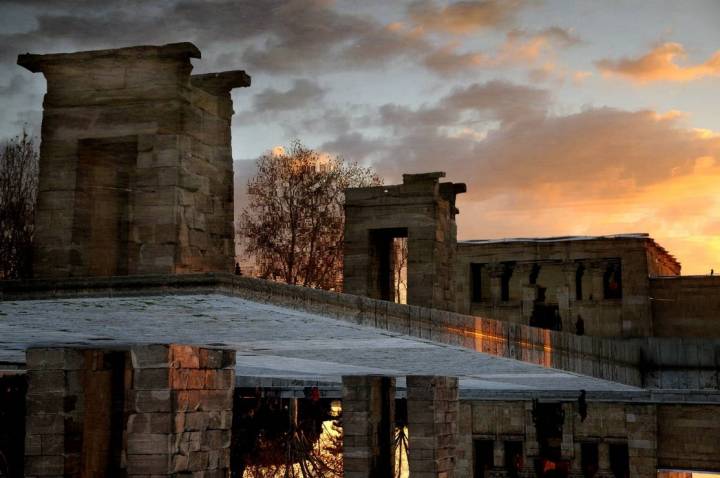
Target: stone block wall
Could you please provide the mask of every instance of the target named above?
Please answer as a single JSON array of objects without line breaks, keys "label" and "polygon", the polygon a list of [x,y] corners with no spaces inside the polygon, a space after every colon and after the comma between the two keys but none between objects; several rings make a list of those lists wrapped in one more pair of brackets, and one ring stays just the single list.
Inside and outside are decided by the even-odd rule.
[{"label": "stone block wall", "polygon": [[683,404],[667,405],[657,405],[658,467],[666,469],[695,470],[720,472],[720,405]]},{"label": "stone block wall", "polygon": [[226,476],[229,470],[229,454],[234,383],[234,351],[178,345],[147,345],[121,350],[58,348],[31,348],[27,354],[28,382],[26,436],[26,476],[115,476],[119,474],[130,477],[165,476],[188,473],[198,476]]},{"label": "stone block wall", "polygon": [[454,377],[430,376],[407,376],[408,433],[409,437],[408,456],[410,475],[415,478],[451,478],[456,475],[455,470],[457,460],[459,403],[458,398],[458,379]]},{"label": "stone block wall", "polygon": [[655,335],[661,337],[720,337],[720,276],[679,276],[671,277],[651,278],[650,283],[650,290],[653,298],[652,309]]},{"label": "stone block wall", "polygon": [[343,466],[345,478],[368,478],[384,476],[394,476],[393,470],[392,443],[394,429],[395,379],[391,377],[379,376],[343,376],[343,410],[342,414],[343,432]]},{"label": "stone block wall", "polygon": [[200,51],[189,42],[159,46],[146,46],[52,55],[21,54],[17,62],[31,71],[44,73],[49,87],[44,102],[34,264],[36,277],[96,276],[232,270],[232,160],[230,152],[230,88],[249,85],[249,76],[237,71],[191,77],[191,58],[200,58]]},{"label": "stone block wall", "polygon": [[[456,265],[457,300],[454,311],[522,324],[529,324],[539,287],[545,288],[545,303],[558,308],[563,330],[574,334],[578,315],[583,318],[586,335],[612,337],[653,336],[653,323],[650,298],[650,261],[659,257],[676,265],[679,271],[678,262],[666,253],[659,255],[658,246],[651,238],[641,235],[630,235],[578,240],[553,240],[535,239],[502,241],[466,241],[459,243]],[[619,262],[621,270],[621,298],[604,298],[603,279],[609,264]],[[473,301],[471,264],[483,265],[484,294],[479,301]],[[508,300],[501,300],[501,277],[505,267],[511,268]],[[578,269],[581,265],[583,270],[580,276],[580,299],[577,293]]]}]

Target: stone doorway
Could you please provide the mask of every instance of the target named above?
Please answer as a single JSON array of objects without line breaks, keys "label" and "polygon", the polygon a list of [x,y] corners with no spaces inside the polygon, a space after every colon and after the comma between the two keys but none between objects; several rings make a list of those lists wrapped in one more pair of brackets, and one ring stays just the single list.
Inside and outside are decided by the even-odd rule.
[{"label": "stone doorway", "polygon": [[408,228],[386,228],[384,229],[374,229],[369,231],[370,259],[370,269],[368,289],[372,298],[401,303],[407,303],[407,286]]}]

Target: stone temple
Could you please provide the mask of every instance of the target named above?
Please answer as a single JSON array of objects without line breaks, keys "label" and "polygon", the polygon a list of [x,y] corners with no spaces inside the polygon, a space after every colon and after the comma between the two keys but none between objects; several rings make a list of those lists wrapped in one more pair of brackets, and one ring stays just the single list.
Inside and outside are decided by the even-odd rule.
[{"label": "stone temple", "polygon": [[[201,55],[191,43],[63,54],[19,56],[18,64],[46,76],[34,280],[0,282],[0,476],[60,477],[279,476],[301,469],[309,476],[447,478],[484,477],[637,477],[690,478],[696,472],[720,473],[720,282],[717,277],[681,277],[679,262],[647,235],[456,241],[456,196],[466,191],[466,185],[441,181],[444,173],[406,174],[401,185],[347,190],[344,294],[232,275],[231,88],[249,86],[250,78],[240,70],[193,76],[191,59]],[[407,305],[395,294],[393,242],[402,238],[407,246]],[[329,422],[341,427],[343,435],[324,431]],[[328,439],[336,445],[323,453],[317,451]]]}]

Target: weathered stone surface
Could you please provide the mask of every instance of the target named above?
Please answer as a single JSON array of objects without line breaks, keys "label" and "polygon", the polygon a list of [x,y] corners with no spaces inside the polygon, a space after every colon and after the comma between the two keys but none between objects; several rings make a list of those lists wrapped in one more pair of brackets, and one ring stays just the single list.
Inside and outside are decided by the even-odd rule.
[{"label": "weathered stone surface", "polygon": [[[50,55],[19,55],[18,64],[45,75],[49,86],[44,105],[39,192],[36,225],[34,273],[41,277],[95,276],[232,270],[233,254],[232,154],[230,150],[231,88],[250,86],[250,78],[242,70],[191,76],[191,58],[199,57],[199,51],[190,43],[150,46]],[[202,203],[211,203],[213,207],[203,208]]]},{"label": "weathered stone surface", "polygon": [[454,377],[428,376],[407,376],[407,404],[409,445],[408,459],[411,476],[428,477],[454,477],[457,458],[459,405],[458,396],[458,379]]},{"label": "weathered stone surface", "polygon": [[393,476],[393,465],[391,445],[393,435],[395,392],[395,379],[391,377],[377,376],[343,376],[343,469],[345,477],[350,478]]},{"label": "weathered stone surface", "polygon": [[[38,369],[28,369],[29,381],[25,457],[27,476],[149,476],[167,476],[174,473],[217,473],[227,475],[229,468],[230,429],[232,424],[232,397],[234,386],[234,356],[218,349],[204,348],[202,367],[198,348],[179,344],[166,345],[146,345],[120,350],[46,348],[31,350],[32,364]],[[66,357],[81,357],[80,363]],[[119,443],[123,449],[113,450]],[[119,401],[124,408],[116,408]]]}]

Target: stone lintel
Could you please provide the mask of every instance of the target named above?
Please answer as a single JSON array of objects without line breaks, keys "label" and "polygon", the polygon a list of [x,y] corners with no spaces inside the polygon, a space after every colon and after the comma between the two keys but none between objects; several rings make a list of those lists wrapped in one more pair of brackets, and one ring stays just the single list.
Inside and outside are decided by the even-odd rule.
[{"label": "stone lintel", "polygon": [[194,44],[187,42],[181,43],[173,43],[159,46],[147,45],[113,49],[86,51],[71,53],[49,54],[34,54],[28,53],[18,55],[17,64],[35,73],[44,71],[45,66],[55,64],[82,63],[104,58],[125,59],[133,59],[153,57],[162,58],[201,58],[201,52]]},{"label": "stone lintel", "polygon": [[196,87],[214,95],[221,95],[229,93],[233,88],[248,87],[251,85],[251,77],[243,70],[233,70],[229,71],[220,72],[196,75],[191,75],[191,84]]}]

